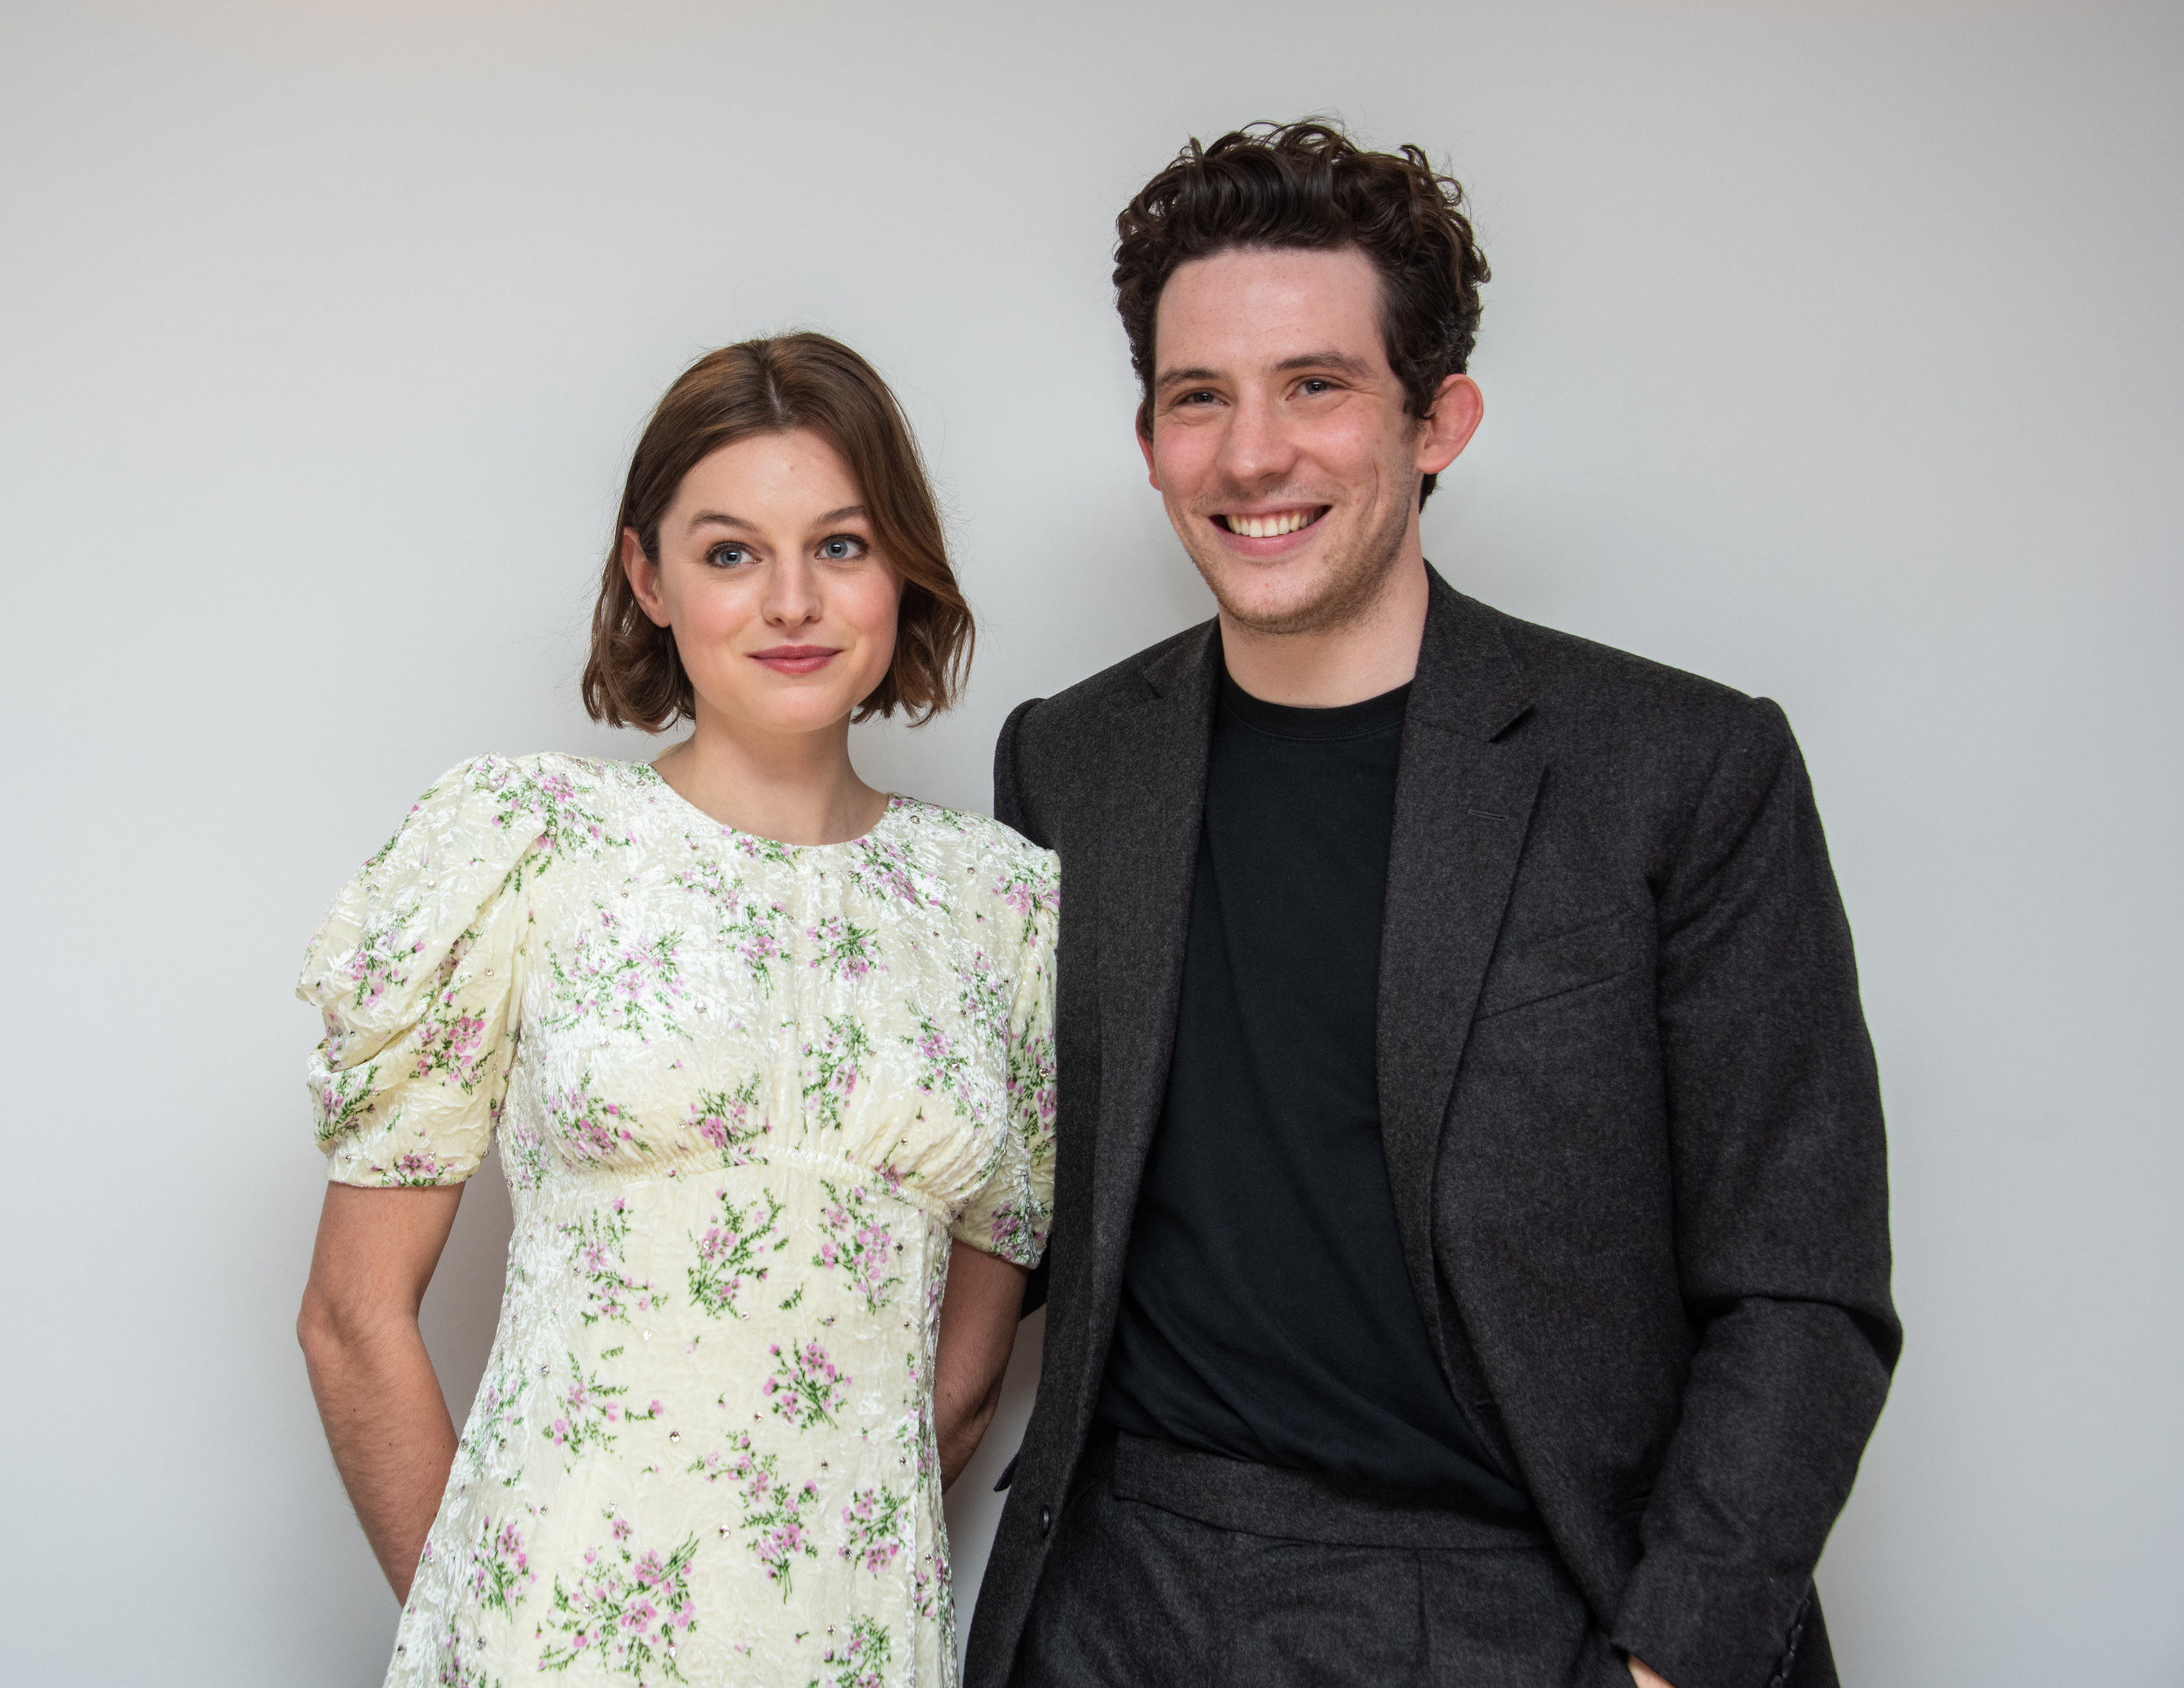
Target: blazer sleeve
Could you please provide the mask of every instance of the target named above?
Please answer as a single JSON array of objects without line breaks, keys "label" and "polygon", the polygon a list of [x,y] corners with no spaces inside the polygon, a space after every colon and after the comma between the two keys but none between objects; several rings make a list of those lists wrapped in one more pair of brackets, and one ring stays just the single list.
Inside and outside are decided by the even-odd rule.
[{"label": "blazer sleeve", "polygon": [[[1044,698],[1033,698],[1018,704],[1007,717],[997,738],[994,753],[993,809],[994,818],[1043,848],[1050,847],[1030,815],[1022,790],[1020,758],[1021,729],[1028,714]],[[1045,1304],[1049,1294],[1050,1259],[1043,1250],[1026,1282],[1020,1316],[1026,1317]],[[1006,1487],[1006,1474],[999,1487]]]},{"label": "blazer sleeve", "polygon": [[1722,749],[1659,897],[1658,1015],[1668,1096],[1678,1264],[1685,1300],[1701,1336],[1685,1383],[1681,1416],[1641,1523],[1641,1557],[1625,1589],[1613,1639],[1680,1688],[1752,1688],[1786,1677],[1816,1563],[1883,1403],[1902,1338],[1891,1297],[1886,1151],[1877,1074],[1859,1003],[1852,946],[1804,766],[1781,711],[1759,699]]},{"label": "blazer sleeve", "polygon": [[1021,777],[1021,731],[1027,716],[1044,698],[1032,698],[1017,706],[1007,717],[997,739],[994,755],[993,810],[994,817],[1043,848],[1050,847],[1049,841],[1038,831],[1027,808]]}]

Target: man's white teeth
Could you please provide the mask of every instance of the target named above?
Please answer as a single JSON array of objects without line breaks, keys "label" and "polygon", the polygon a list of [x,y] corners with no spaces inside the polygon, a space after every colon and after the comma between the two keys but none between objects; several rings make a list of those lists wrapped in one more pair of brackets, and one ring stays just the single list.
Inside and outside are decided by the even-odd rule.
[{"label": "man's white teeth", "polygon": [[1296,510],[1261,517],[1230,514],[1225,519],[1231,531],[1245,537],[1262,538],[1279,537],[1296,531],[1307,525],[1314,519],[1314,512],[1304,510]]}]

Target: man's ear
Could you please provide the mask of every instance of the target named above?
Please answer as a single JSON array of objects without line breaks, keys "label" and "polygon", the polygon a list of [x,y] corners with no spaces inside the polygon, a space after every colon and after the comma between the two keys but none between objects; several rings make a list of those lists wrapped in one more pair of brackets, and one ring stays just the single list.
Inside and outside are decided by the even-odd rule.
[{"label": "man's ear", "polygon": [[1155,462],[1151,426],[1146,406],[1141,405],[1136,416],[1135,435],[1146,464],[1149,483],[1156,490],[1161,489]]},{"label": "man's ear", "polygon": [[655,625],[665,628],[670,624],[670,616],[659,592],[658,566],[646,556],[635,528],[624,528],[621,545],[621,563],[640,607]]},{"label": "man's ear", "polygon": [[1446,469],[1464,450],[1483,418],[1483,395],[1477,383],[1466,374],[1457,373],[1448,376],[1440,387],[1432,406],[1420,423],[1416,464],[1421,474],[1437,474]]}]

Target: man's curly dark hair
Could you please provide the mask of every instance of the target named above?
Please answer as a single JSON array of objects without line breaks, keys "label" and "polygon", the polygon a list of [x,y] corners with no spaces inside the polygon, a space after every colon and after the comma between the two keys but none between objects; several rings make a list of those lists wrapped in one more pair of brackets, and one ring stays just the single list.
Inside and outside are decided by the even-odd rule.
[{"label": "man's curly dark hair", "polygon": [[[1254,124],[1203,146],[1195,138],[1133,198],[1117,218],[1116,299],[1143,393],[1137,425],[1150,438],[1155,362],[1154,326],[1160,293],[1181,264],[1234,249],[1358,249],[1372,260],[1380,274],[1382,326],[1386,356],[1405,391],[1407,412],[1423,417],[1447,375],[1466,370],[1480,316],[1479,288],[1490,276],[1474,238],[1459,182],[1435,170],[1421,148],[1407,143],[1395,153],[1366,152],[1329,120],[1310,119],[1286,125]],[[1435,475],[1423,477],[1420,503],[1435,489]]]}]

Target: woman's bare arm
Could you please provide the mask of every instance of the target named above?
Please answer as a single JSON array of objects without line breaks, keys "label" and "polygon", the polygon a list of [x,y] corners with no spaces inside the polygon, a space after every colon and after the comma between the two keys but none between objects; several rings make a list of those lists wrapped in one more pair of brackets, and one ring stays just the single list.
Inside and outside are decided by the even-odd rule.
[{"label": "woman's bare arm", "polygon": [[328,1184],[298,1327],[314,1393],[337,1469],[369,1542],[398,1598],[405,1601],[421,1549],[441,1500],[455,1451],[456,1433],[418,1327],[417,1312],[457,1213],[462,1186],[383,1189]]},{"label": "woman's bare arm", "polygon": [[952,1244],[946,1290],[941,1310],[934,1385],[936,1428],[944,1488],[952,1484],[978,1446],[998,1403],[1004,1375],[1015,1339],[1028,1273],[1024,1268],[959,1240]]}]

